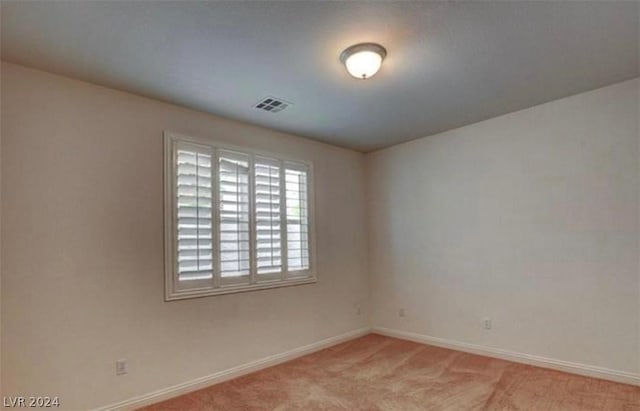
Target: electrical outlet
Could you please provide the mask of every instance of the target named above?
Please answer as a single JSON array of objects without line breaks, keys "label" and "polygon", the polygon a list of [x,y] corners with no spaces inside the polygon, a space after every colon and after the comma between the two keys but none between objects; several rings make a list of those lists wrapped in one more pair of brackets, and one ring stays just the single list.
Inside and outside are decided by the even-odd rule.
[{"label": "electrical outlet", "polygon": [[127,360],[125,359],[121,359],[116,361],[116,375],[124,375],[128,373]]},{"label": "electrical outlet", "polygon": [[492,327],[492,322],[491,318],[487,317],[486,316],[483,320],[483,328],[487,330],[490,330]]},{"label": "electrical outlet", "polygon": [[405,310],[404,308],[400,308],[398,312],[399,317],[405,317]]}]

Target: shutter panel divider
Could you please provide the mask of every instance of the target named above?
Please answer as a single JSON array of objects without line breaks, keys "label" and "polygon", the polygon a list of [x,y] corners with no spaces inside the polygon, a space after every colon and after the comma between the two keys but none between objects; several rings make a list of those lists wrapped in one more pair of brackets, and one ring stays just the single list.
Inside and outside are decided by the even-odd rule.
[{"label": "shutter panel divider", "polygon": [[167,140],[171,142],[170,148],[171,152],[171,209],[171,222],[170,227],[171,233],[171,237],[173,244],[172,260],[173,264],[171,275],[171,282],[173,285],[173,290],[179,289],[179,270],[178,266],[179,262],[179,245],[177,228],[178,226],[178,221],[177,217],[178,211],[177,184],[178,180],[178,165],[177,161],[178,155],[178,147],[179,143],[176,141]]},{"label": "shutter panel divider", "polygon": [[[173,280],[174,290],[197,288],[212,288],[216,272],[215,265],[215,245],[213,241],[213,232],[215,221],[213,217],[214,211],[213,194],[210,181],[213,156],[213,147],[181,142],[174,142],[171,147],[172,159],[172,191],[172,233],[174,240],[174,251],[173,255],[174,273]],[[209,171],[206,173],[207,165],[200,162],[209,160]]]},{"label": "shutter panel divider", "polygon": [[286,166],[285,162],[281,160],[280,163],[280,193],[281,197],[280,204],[280,213],[281,217],[280,221],[281,227],[281,237],[282,247],[281,245],[282,274],[281,278],[284,280],[288,278],[288,248],[287,225],[286,193]]},{"label": "shutter panel divider", "polygon": [[251,280],[251,229],[251,175],[250,170],[251,154],[244,152],[220,149],[217,156],[218,164],[218,202],[219,206],[218,237],[218,255],[220,259],[220,277],[219,282],[221,287],[241,284],[249,285]]},{"label": "shutter panel divider", "polygon": [[[309,232],[308,175],[309,177],[308,167],[302,164],[289,162],[285,171],[285,183],[287,186],[286,198],[287,216],[287,235],[292,234],[288,239],[287,247],[288,259],[288,274],[290,278],[293,274],[297,276],[306,272],[310,269],[310,237]],[[291,259],[292,254],[294,256],[292,261]]]},{"label": "shutter panel divider", "polygon": [[216,266],[219,259],[217,252],[217,247],[215,239],[215,229],[218,225],[215,209],[216,204],[215,200],[216,196],[215,189],[216,185],[213,179],[213,171],[216,167],[215,158],[215,148],[209,146],[209,154],[211,163],[209,176],[210,180],[211,200],[211,214],[210,218],[211,224],[211,230],[209,230],[211,245],[211,256],[212,270],[211,287],[215,288],[216,277],[219,271]]},{"label": "shutter panel divider", "polygon": [[215,217],[212,233],[214,241],[213,241],[215,260],[215,270],[213,280],[213,284],[214,288],[220,288],[221,271],[220,240],[220,205],[219,182],[218,170],[219,166],[219,150],[215,147],[212,151],[212,161],[213,163],[211,172],[213,197],[212,199],[215,211],[211,214]]},{"label": "shutter panel divider", "polygon": [[254,160],[254,175],[255,181],[254,190],[256,250],[256,274],[257,282],[264,282],[281,281],[283,277],[282,252],[283,247],[282,238],[282,224],[281,205],[282,201],[281,184],[281,160],[265,156],[255,155]]},{"label": "shutter panel divider", "polygon": [[254,285],[257,281],[257,258],[256,235],[256,219],[255,212],[256,208],[255,203],[255,173],[254,169],[255,165],[255,156],[250,154],[249,159],[249,222],[250,226],[249,235],[249,249],[250,263],[250,283]]}]

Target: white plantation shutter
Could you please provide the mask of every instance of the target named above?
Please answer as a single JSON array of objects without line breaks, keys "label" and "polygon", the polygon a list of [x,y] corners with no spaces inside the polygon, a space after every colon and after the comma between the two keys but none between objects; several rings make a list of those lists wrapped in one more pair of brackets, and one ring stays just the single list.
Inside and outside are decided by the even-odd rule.
[{"label": "white plantation shutter", "polygon": [[170,300],[316,282],[313,269],[312,200],[312,169],[308,164],[256,153],[181,136],[165,132],[165,297]]},{"label": "white plantation shutter", "polygon": [[288,266],[288,271],[301,271],[309,269],[309,230],[308,201],[308,173],[306,167],[301,165],[287,163],[285,173],[286,195],[287,248]]},{"label": "white plantation shutter", "polygon": [[281,226],[281,170],[280,161],[261,157],[256,157],[254,161],[255,208],[256,240],[256,262],[258,275],[282,272],[282,249]]},{"label": "white plantation shutter", "polygon": [[248,276],[251,270],[250,261],[250,231],[249,222],[250,218],[249,181],[249,156],[245,154],[226,151],[220,151],[218,161],[219,205],[220,274],[222,278],[231,277]]},{"label": "white plantation shutter", "polygon": [[184,148],[179,148],[176,153],[176,225],[177,247],[177,281],[201,280],[213,278],[212,203],[212,155],[206,150],[188,146]]}]

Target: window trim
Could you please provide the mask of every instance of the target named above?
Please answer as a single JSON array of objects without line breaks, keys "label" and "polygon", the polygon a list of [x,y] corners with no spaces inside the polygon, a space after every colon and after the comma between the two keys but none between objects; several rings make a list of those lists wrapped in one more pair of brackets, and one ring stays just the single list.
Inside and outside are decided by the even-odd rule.
[{"label": "window trim", "polygon": [[[294,159],[284,155],[226,143],[218,140],[194,137],[170,131],[163,131],[164,145],[163,161],[164,165],[164,250],[165,300],[169,301],[260,290],[316,283],[316,258],[314,191],[314,174],[313,163],[309,161]],[[248,154],[250,161],[250,194],[250,251],[255,250],[255,214],[253,174],[255,173],[253,165],[255,157],[279,160],[282,165],[280,174],[284,175],[287,163],[304,165],[308,174],[307,181],[309,256],[309,269],[300,271],[290,272],[286,269],[286,213],[281,216],[281,222],[282,250],[281,258],[283,269],[282,278],[268,277],[257,283],[257,267],[253,260],[256,253],[251,253],[250,257],[252,261],[250,280],[256,282],[248,284],[238,282],[226,284],[220,281],[219,270],[220,265],[218,249],[219,245],[218,200],[217,183],[212,187],[212,200],[214,204],[215,222],[213,229],[213,251],[215,258],[213,279],[206,285],[196,288],[179,288],[176,272],[176,264],[177,260],[175,190],[176,190],[175,169],[176,160],[174,148],[175,144],[190,145],[209,151],[212,155],[213,177],[217,181],[219,150]],[[280,178],[282,203],[286,201],[286,192],[282,190],[285,178]]]}]

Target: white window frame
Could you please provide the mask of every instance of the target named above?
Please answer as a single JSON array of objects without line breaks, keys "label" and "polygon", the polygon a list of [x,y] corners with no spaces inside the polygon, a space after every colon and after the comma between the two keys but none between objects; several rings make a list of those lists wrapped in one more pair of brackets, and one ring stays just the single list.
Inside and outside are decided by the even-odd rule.
[{"label": "white window frame", "polygon": [[[251,291],[305,284],[317,283],[315,258],[316,252],[314,214],[314,181],[313,164],[309,161],[294,159],[278,154],[261,151],[246,147],[232,145],[218,141],[187,136],[176,132],[164,131],[164,195],[165,295],[166,301]],[[189,280],[189,284],[178,281],[177,268],[177,222],[175,152],[178,145],[192,148],[211,154],[213,171],[212,193],[213,233],[213,245],[212,249],[214,262],[213,278],[209,280]],[[220,272],[219,231],[218,164],[220,151],[241,153],[249,156],[250,246],[250,275],[241,282],[235,281],[221,281]],[[256,157],[278,161],[280,168],[280,199],[283,211],[280,216],[281,228],[281,256],[282,272],[257,275],[257,267],[255,208],[254,160]],[[287,272],[286,193],[284,189],[285,167],[302,168],[307,172],[307,197],[309,257],[309,268],[301,271]]]}]

